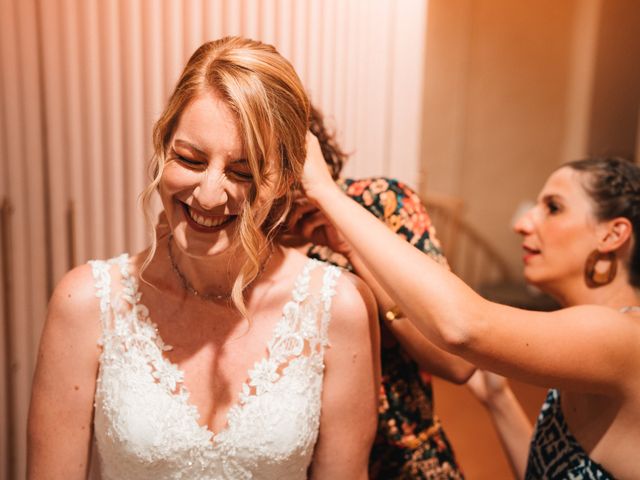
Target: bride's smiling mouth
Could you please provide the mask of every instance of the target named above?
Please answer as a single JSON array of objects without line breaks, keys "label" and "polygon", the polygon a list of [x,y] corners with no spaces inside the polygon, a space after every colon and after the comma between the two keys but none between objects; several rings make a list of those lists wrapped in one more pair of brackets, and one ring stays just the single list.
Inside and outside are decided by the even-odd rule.
[{"label": "bride's smiling mouth", "polygon": [[182,202],[180,202],[183,208],[187,222],[191,228],[197,231],[205,233],[212,233],[223,229],[233,222],[237,219],[237,215],[213,215],[197,210]]}]

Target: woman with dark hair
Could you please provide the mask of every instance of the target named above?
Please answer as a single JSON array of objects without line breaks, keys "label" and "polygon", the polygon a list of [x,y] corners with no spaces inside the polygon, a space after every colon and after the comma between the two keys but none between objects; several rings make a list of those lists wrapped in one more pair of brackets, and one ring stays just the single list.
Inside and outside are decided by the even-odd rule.
[{"label": "woman with dark hair", "polygon": [[336,188],[324,166],[316,140],[310,139],[303,185],[309,199],[318,205],[329,221],[316,219],[307,229],[322,230],[324,238],[337,238],[337,226],[353,262],[360,262],[391,295],[397,305],[426,337],[447,351],[462,356],[479,367],[531,383],[552,387],[539,417],[530,446],[525,478],[635,478],[637,474],[637,446],[640,442],[640,313],[640,300],[637,293],[640,249],[636,238],[640,222],[640,167],[618,159],[587,160],[566,164],[553,173],[544,186],[536,205],[519,220],[516,229],[523,237],[525,279],[555,297],[565,308],[552,312],[533,312],[496,304],[483,299],[457,277],[392,234]]},{"label": "woman with dark hair", "polygon": [[[380,391],[378,430],[370,457],[369,475],[373,479],[414,479],[429,478],[452,479],[463,478],[449,441],[434,411],[433,393],[431,381],[432,374],[458,384],[464,383],[475,370],[473,365],[436,347],[399,314],[392,315],[393,301],[374,279],[347,258],[344,246],[326,247],[327,239],[313,237],[313,229],[304,232],[296,228],[292,232],[312,241],[302,248],[310,257],[324,260],[349,269],[361,277],[374,292],[380,314],[382,379]],[[435,235],[435,231],[425,208],[416,193],[404,183],[393,179],[377,177],[356,180],[339,176],[347,157],[325,125],[322,114],[311,106],[310,130],[318,139],[322,156],[336,184],[351,198],[384,223],[389,230],[442,265],[447,265]],[[316,206],[300,201],[289,222],[295,224],[298,218],[303,217],[308,227],[318,218]]]}]

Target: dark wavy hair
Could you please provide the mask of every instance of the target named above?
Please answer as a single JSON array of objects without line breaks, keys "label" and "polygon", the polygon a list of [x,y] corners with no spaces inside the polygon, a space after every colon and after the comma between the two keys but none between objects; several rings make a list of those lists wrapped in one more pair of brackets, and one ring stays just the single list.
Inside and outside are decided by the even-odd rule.
[{"label": "dark wavy hair", "polygon": [[594,212],[597,219],[601,221],[610,220],[617,217],[625,217],[631,222],[633,230],[633,248],[629,265],[630,283],[636,287],[640,287],[640,243],[637,238],[640,230],[640,167],[631,161],[616,157],[604,157],[602,158],[591,158],[569,162],[564,165],[576,171],[584,173],[583,187],[594,203]]},{"label": "dark wavy hair", "polygon": [[343,151],[337,143],[335,139],[335,132],[329,131],[325,125],[323,116],[320,110],[311,104],[309,122],[309,130],[318,138],[324,159],[328,166],[334,181],[338,178],[345,163],[349,155]]}]

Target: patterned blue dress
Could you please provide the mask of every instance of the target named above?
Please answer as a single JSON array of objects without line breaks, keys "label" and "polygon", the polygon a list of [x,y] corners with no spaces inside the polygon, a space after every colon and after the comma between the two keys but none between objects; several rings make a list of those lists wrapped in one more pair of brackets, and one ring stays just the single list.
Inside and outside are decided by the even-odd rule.
[{"label": "patterned blue dress", "polygon": [[538,418],[531,444],[525,477],[527,480],[542,479],[562,479],[607,480],[615,478],[600,465],[591,459],[569,430],[562,412],[560,400],[560,392],[554,388],[549,391]]}]

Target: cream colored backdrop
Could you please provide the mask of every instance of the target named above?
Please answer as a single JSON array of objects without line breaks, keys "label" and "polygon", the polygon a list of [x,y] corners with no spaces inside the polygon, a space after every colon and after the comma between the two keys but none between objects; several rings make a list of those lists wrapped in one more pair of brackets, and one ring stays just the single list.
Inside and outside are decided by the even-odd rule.
[{"label": "cream colored backdrop", "polygon": [[189,55],[204,41],[235,33],[271,42],[295,65],[315,104],[321,107],[335,126],[343,146],[354,154],[346,172],[353,175],[387,174],[417,185],[420,144],[426,0],[61,0],[0,0],[0,61],[3,69],[0,79],[0,177],[2,272],[1,386],[0,465],[5,466],[0,478],[24,478],[26,423],[30,382],[47,300],[54,285],[68,269],[89,259],[142,249],[147,238],[136,198],[146,182],[152,125]]}]

